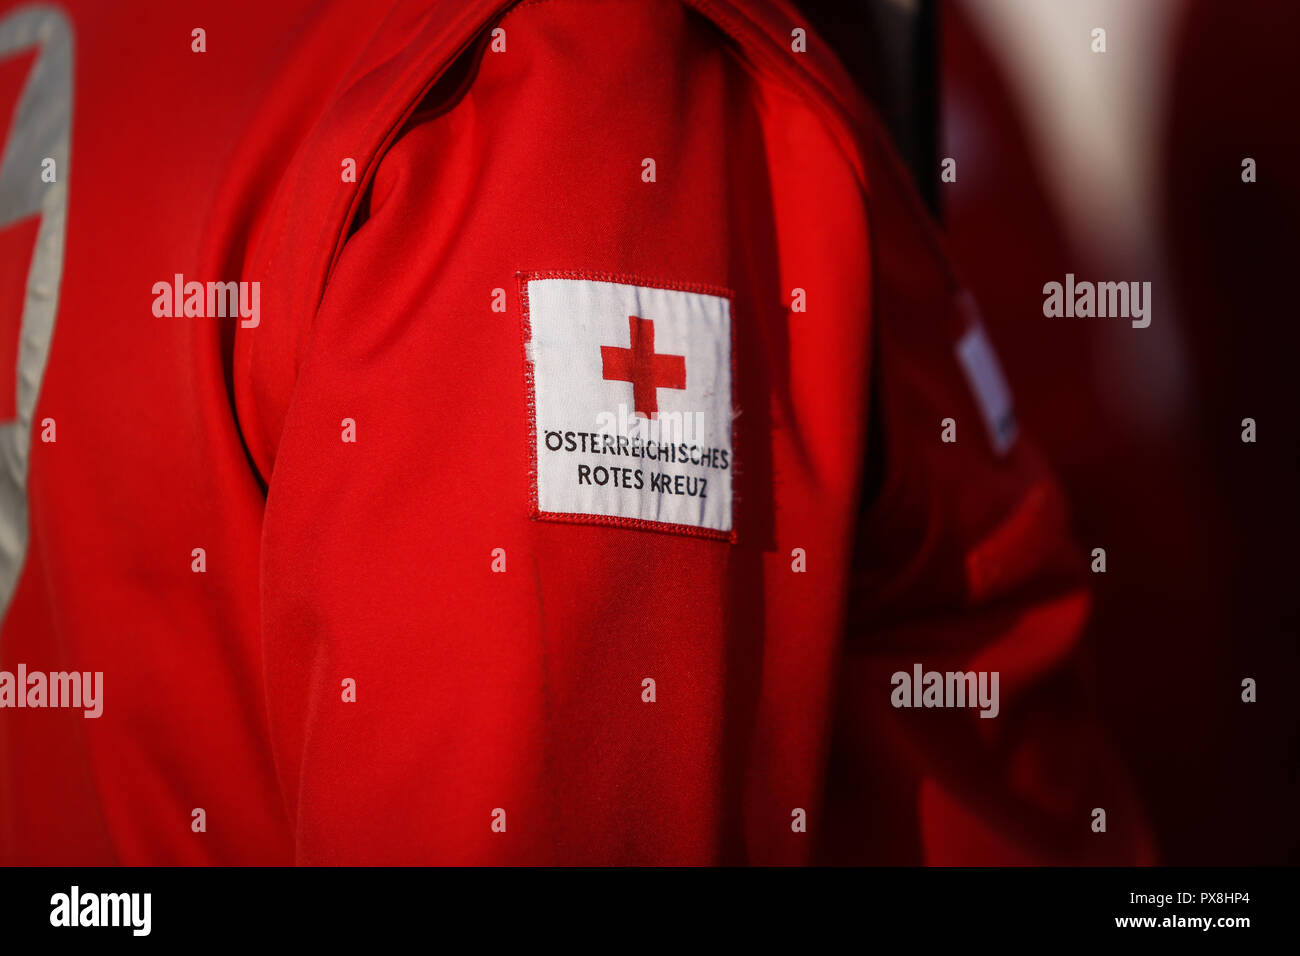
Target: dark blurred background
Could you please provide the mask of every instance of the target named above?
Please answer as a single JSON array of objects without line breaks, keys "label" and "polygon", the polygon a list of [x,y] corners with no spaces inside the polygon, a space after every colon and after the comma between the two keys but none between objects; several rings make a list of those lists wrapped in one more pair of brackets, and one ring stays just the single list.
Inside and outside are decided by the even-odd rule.
[{"label": "dark blurred background", "polygon": [[[1300,630],[1295,601],[1300,535],[1297,375],[1300,309],[1289,283],[1299,274],[1300,153],[1295,96],[1300,90],[1300,4],[1289,0],[1071,0],[805,0],[800,5],[867,92],[945,231],[957,268],[976,295],[1016,396],[1020,419],[1053,461],[1070,495],[1079,545],[1106,548],[1108,572],[1094,576],[1096,607],[1088,640],[1098,711],[1138,785],[1163,864],[1248,864],[1300,862]],[[1044,318],[1042,286],[1068,274],[1090,281],[1151,281],[1152,322],[1143,330],[1115,318]],[[1241,681],[1249,676],[1258,682],[1258,703],[1241,702]],[[957,159],[957,182],[940,182],[940,162]],[[1242,443],[1242,418],[1257,422],[1258,442]],[[1242,160],[1255,159],[1257,182],[1242,182]],[[1106,30],[1106,53],[1092,52],[1094,28]]]}]

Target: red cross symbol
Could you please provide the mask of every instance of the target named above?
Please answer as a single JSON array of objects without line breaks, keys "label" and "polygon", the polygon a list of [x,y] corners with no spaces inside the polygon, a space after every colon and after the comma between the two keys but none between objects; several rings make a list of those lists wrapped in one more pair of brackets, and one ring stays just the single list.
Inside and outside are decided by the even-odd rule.
[{"label": "red cross symbol", "polygon": [[603,379],[614,381],[627,381],[633,385],[634,413],[653,420],[657,415],[657,389],[662,388],[684,389],[686,385],[685,359],[682,355],[654,354],[654,321],[629,315],[630,347],[601,346]]}]

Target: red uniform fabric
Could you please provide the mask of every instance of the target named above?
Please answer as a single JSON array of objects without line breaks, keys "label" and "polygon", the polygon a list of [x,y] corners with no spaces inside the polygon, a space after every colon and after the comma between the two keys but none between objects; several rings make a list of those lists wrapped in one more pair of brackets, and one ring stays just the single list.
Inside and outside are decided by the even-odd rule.
[{"label": "red uniform fabric", "polygon": [[[1140,857],[1135,820],[1096,759],[1078,709],[1042,706],[1042,679],[1064,673],[1087,606],[1054,484],[1024,437],[997,455],[954,350],[974,321],[921,209],[868,110],[817,37],[792,50],[799,15],[781,3],[553,0],[529,3],[273,4],[224,3],[182,13],[163,3],[71,6],[76,48],[67,245],[57,322],[36,416],[57,419],[58,442],[32,444],[29,550],[0,638],[0,668],[103,670],[105,711],[0,710],[0,858],[6,862],[235,863],[633,863],[984,862]],[[728,538],[533,518],[523,275],[542,271],[724,290],[731,294],[734,499]],[[1001,716],[891,709],[889,673],[913,665],[1001,670]],[[173,278],[260,282],[260,323],[151,315],[149,288]],[[1110,832],[1091,833],[1088,812],[1111,807]],[[192,28],[206,29],[207,53],[190,51]],[[940,442],[942,419],[956,420],[957,443]]]}]

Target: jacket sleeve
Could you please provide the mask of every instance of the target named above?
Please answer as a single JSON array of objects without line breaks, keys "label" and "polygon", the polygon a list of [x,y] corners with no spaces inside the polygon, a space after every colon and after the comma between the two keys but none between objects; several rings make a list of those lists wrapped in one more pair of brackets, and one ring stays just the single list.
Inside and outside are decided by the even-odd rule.
[{"label": "jacket sleeve", "polygon": [[[499,21],[504,47],[472,50],[446,75],[384,149],[296,357],[270,475],[262,547],[262,610],[271,735],[300,862],[699,863],[797,853],[810,842],[790,830],[790,807],[810,807],[819,778],[805,734],[824,730],[825,687],[796,668],[823,668],[831,652],[808,654],[808,627],[826,649],[837,643],[838,594],[790,574],[790,547],[810,548],[818,574],[843,574],[828,544],[847,538],[856,419],[838,413],[860,389],[860,346],[833,320],[861,313],[861,284],[835,282],[792,346],[785,341],[790,280],[757,255],[773,242],[770,160],[798,168],[784,207],[792,243],[809,262],[856,242],[852,182],[814,115],[788,92],[760,99],[745,66],[711,24],[677,3],[551,0],[517,5]],[[735,474],[737,543],[646,520],[545,507],[530,467],[547,453],[529,419],[560,412],[566,419],[636,403],[635,386],[606,382],[600,356],[630,344],[629,315],[541,375],[539,297],[528,314],[520,272],[615,277],[628,286],[726,289],[736,296],[734,336],[714,332],[712,370],[736,369],[738,467],[718,455],[705,493],[724,497],[720,476]],[[604,455],[566,460],[566,476],[640,473],[649,518],[657,490],[653,461]],[[780,552],[767,541],[777,493],[797,537]],[[809,237],[806,194],[829,207],[831,228]],[[579,299],[552,305],[581,330],[597,327]],[[732,398],[719,386],[708,420],[731,428]],[[658,324],[653,351],[695,358]],[[768,738],[753,747],[756,708],[776,708]],[[778,400],[801,409],[779,433],[770,422]],[[762,661],[764,626],[785,654],[769,666]],[[777,490],[770,447],[792,447]],[[269,342],[277,318],[268,309],[257,342]],[[561,397],[541,409],[544,385]],[[797,441],[818,439],[810,456]]]},{"label": "jacket sleeve", "polygon": [[[1090,607],[1088,569],[1073,541],[1061,488],[1029,438],[1017,431],[1013,402],[974,301],[950,272],[938,242],[900,176],[875,191],[877,295],[873,317],[876,342],[866,488],[855,554],[835,743],[832,749],[828,803],[831,858],[964,865],[1034,863],[1151,863],[1152,851],[1140,810],[1103,734],[1091,696],[1084,636]],[[978,708],[929,707],[924,695],[931,675],[972,674],[992,691]]]}]

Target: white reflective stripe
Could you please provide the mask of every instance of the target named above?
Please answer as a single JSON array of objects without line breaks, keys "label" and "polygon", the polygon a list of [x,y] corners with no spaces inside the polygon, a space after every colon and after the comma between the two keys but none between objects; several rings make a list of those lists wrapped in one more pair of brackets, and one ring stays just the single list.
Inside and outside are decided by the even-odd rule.
[{"label": "white reflective stripe", "polygon": [[957,305],[970,321],[969,328],[956,345],[956,353],[983,419],[991,446],[998,455],[1004,455],[1014,444],[1018,431],[1013,398],[992,345],[984,331],[977,307],[969,293],[963,293]]},{"label": "white reflective stripe", "polygon": [[[27,481],[33,415],[50,348],[58,304],[64,254],[71,129],[73,40],[72,27],[59,9],[46,4],[19,7],[0,20],[0,60],[34,47],[38,53],[18,100],[0,162],[0,228],[38,213],[41,217],[26,283],[16,374],[16,420],[0,425],[0,617],[8,610],[23,564],[28,537]],[[41,161],[48,157],[55,161],[56,182],[42,182]]]}]

